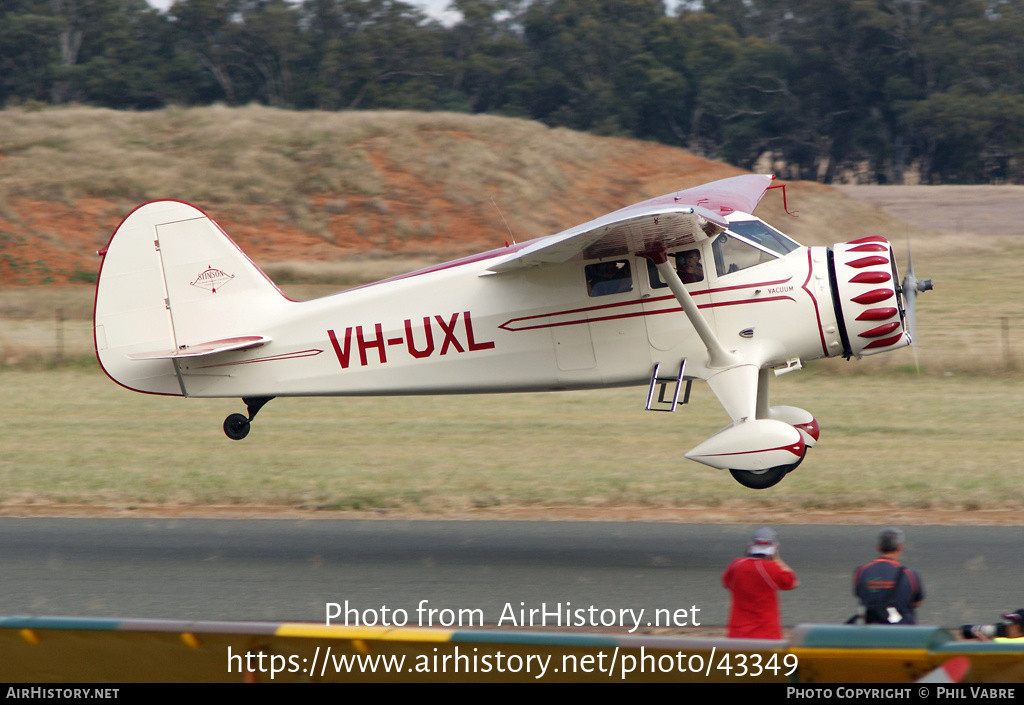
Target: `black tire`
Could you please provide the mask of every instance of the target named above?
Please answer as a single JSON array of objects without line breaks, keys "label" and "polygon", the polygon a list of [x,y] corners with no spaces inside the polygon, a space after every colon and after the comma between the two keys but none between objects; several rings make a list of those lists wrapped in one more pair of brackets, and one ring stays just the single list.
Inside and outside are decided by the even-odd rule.
[{"label": "black tire", "polygon": [[787,474],[791,472],[797,468],[801,464],[805,458],[809,449],[806,445],[799,460],[791,465],[785,466]]},{"label": "black tire", "polygon": [[747,488],[756,489],[766,489],[772,487],[782,481],[790,470],[797,464],[778,466],[762,471],[750,471],[730,469],[730,472],[736,481]]},{"label": "black tire", "polygon": [[239,440],[243,439],[248,435],[250,428],[250,421],[244,414],[235,413],[228,416],[225,420],[223,426],[224,433],[232,440]]}]

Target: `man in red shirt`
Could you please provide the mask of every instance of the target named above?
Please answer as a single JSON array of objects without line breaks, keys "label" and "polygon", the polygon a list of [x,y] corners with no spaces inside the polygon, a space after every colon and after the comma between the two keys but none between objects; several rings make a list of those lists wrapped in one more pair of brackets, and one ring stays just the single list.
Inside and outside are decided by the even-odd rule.
[{"label": "man in red shirt", "polygon": [[722,584],[733,593],[727,636],[733,638],[782,639],[781,620],[777,591],[795,589],[800,584],[797,575],[781,558],[778,549],[779,545],[776,531],[766,527],[757,530],[752,537],[745,557],[734,559],[722,575]]}]

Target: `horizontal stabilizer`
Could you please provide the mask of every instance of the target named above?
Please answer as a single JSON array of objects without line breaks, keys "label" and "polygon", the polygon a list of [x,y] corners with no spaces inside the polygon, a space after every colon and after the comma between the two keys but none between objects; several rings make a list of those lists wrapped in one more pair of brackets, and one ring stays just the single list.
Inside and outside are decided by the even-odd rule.
[{"label": "horizontal stabilizer", "polygon": [[179,359],[208,356],[230,351],[245,350],[260,347],[270,342],[270,338],[263,336],[241,336],[186,346],[178,350],[135,353],[127,355],[128,359],[139,360],[170,359]]}]

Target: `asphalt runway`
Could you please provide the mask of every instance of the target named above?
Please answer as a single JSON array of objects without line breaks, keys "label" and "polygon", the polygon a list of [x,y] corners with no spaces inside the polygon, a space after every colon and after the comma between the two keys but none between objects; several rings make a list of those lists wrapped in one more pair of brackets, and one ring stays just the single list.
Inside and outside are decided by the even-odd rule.
[{"label": "asphalt runway", "polygon": [[[754,526],[649,523],[338,520],[42,519],[0,518],[0,614],[220,620],[324,621],[328,603],[346,604],[364,621],[451,626],[483,624],[530,628],[529,610],[548,610],[547,627],[557,626],[555,615],[598,623],[629,609],[643,628],[654,624],[655,615],[680,627],[725,625],[729,596],[718,580],[729,561],[743,552]],[[1019,565],[1024,527],[909,526],[906,564],[920,571],[927,596],[918,621],[942,626],[999,621],[999,613],[1024,607]],[[778,525],[784,559],[798,572],[802,585],[782,598],[783,623],[841,622],[856,610],[850,583],[854,567],[873,558],[877,526]]]}]

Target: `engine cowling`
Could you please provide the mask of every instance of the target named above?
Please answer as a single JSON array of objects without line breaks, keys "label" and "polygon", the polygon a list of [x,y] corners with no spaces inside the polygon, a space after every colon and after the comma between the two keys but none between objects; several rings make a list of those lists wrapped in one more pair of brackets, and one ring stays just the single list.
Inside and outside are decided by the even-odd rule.
[{"label": "engine cowling", "polygon": [[829,275],[832,280],[833,301],[845,357],[869,355],[892,350],[909,345],[911,341],[907,330],[898,274],[893,251],[888,241],[880,236],[871,236],[833,246],[829,254]]}]

